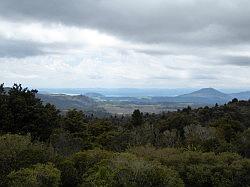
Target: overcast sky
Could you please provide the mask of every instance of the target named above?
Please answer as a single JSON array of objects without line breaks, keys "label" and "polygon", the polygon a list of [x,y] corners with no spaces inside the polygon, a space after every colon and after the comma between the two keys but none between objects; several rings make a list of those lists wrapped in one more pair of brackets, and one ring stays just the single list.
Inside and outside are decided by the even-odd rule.
[{"label": "overcast sky", "polygon": [[28,86],[37,88],[46,87],[103,87],[166,88],[199,88],[203,87],[228,88],[239,88],[250,89],[250,0],[244,0],[0,0],[0,81],[10,86],[15,82]]}]

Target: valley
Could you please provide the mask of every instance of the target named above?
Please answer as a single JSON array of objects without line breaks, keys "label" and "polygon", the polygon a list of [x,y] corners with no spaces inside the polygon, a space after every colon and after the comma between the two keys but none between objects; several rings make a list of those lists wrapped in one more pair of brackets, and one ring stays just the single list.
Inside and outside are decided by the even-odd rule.
[{"label": "valley", "polygon": [[[49,103],[53,104],[63,111],[74,108],[85,111],[88,114],[94,113],[98,116],[106,116],[110,114],[115,115],[122,115],[131,114],[135,109],[139,109],[141,111],[145,113],[158,113],[170,111],[175,111],[179,109],[182,109],[188,106],[195,108],[207,106],[214,106],[217,102],[217,104],[222,105],[230,101],[234,98],[236,98],[239,100],[248,100],[250,97],[250,92],[247,91],[243,92],[227,94],[219,91],[213,88],[205,88],[189,93],[183,94],[176,96],[160,96],[160,94],[156,96],[152,96],[146,95],[149,93],[141,93],[133,91],[128,92],[127,95],[115,92],[109,92],[110,95],[105,96],[102,92],[105,92],[102,90],[98,90],[102,93],[93,92],[89,92],[78,94],[76,93],[64,94],[66,93],[48,93],[53,91],[51,90],[37,94],[37,97],[41,98],[45,103]],[[68,90],[60,90],[66,92]],[[123,90],[125,94],[127,90]],[[87,91],[94,91],[92,90],[84,90]],[[119,94],[123,96],[116,95],[114,94]],[[57,92],[61,92],[58,89]],[[78,90],[79,93],[82,90]],[[113,94],[114,96],[109,96]]]}]

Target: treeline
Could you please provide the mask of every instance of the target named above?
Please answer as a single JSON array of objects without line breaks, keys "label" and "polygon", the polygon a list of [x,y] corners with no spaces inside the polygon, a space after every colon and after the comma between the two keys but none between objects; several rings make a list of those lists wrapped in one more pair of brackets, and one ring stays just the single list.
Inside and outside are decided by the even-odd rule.
[{"label": "treeline", "polygon": [[9,90],[5,91],[3,83],[0,88],[0,186],[139,186],[250,186],[250,101],[239,101],[235,99],[222,106],[207,107],[195,109],[188,107],[182,110],[158,114],[144,114],[137,110],[130,116],[113,116],[106,118],[97,118],[93,115],[85,115],[82,111],[70,110],[64,115],[51,104],[44,105],[40,99],[36,98],[37,91],[28,89],[16,84]]}]

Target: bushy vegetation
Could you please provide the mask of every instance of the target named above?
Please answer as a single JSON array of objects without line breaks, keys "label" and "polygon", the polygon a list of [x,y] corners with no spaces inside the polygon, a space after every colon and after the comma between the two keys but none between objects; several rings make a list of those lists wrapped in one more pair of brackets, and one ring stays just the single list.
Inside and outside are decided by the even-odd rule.
[{"label": "bushy vegetation", "polygon": [[37,164],[29,168],[19,169],[21,170],[16,171],[12,171],[7,177],[8,182],[8,186],[18,187],[35,186],[45,186],[54,187],[59,186],[60,182],[60,171],[54,167],[51,163],[47,163],[49,164]]},{"label": "bushy vegetation", "polygon": [[222,106],[207,107],[195,109],[187,108],[178,111],[159,114],[144,114],[137,110],[130,116],[113,116],[99,119],[92,115],[85,115],[82,111],[70,110],[63,114],[52,105],[48,104],[44,105],[36,96],[37,91],[27,89],[15,84],[7,93],[2,84],[0,89],[0,186],[123,186],[250,186],[250,101],[239,101],[235,99],[231,102]]}]

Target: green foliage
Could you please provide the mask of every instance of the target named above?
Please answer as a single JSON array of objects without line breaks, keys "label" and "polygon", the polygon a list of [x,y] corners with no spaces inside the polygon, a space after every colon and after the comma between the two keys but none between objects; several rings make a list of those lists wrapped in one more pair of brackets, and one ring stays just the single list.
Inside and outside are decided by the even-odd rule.
[{"label": "green foliage", "polygon": [[56,166],[61,172],[61,176],[62,186],[76,186],[79,184],[81,184],[83,175],[91,168],[95,166],[100,162],[103,160],[113,157],[114,153],[112,152],[107,151],[99,149],[95,149],[93,150],[81,151],[67,158],[60,158],[56,160]]},{"label": "green foliage", "polygon": [[88,134],[92,137],[94,138],[102,135],[107,132],[114,130],[115,130],[115,127],[110,121],[106,120],[96,120],[92,122],[88,125]]},{"label": "green foliage", "polygon": [[21,169],[17,171],[13,171],[7,176],[8,180],[8,185],[12,187],[24,187],[28,186],[35,187],[58,187],[60,184],[60,171],[54,167],[51,163],[47,164],[37,164],[29,168],[27,168]]},{"label": "green foliage", "polygon": [[127,153],[123,153],[117,155],[113,158],[100,162],[99,164],[92,168],[88,172],[88,176],[84,180],[82,186],[136,186],[140,187],[149,186],[184,186],[184,185],[177,172],[168,168],[164,167],[159,164],[151,162],[145,161],[143,159],[139,159],[133,155]]},{"label": "green foliage", "polygon": [[130,153],[131,152],[138,156],[146,159],[152,161],[158,161],[163,165],[178,171],[185,184],[189,186],[247,186],[250,182],[249,172],[250,170],[250,160],[242,158],[241,156],[235,153],[229,153],[227,152],[217,155],[213,153],[205,153],[194,151],[187,151],[183,149],[175,149],[171,148],[165,149],[156,149],[152,147],[137,147],[130,149]]},{"label": "green foliage", "polygon": [[28,167],[34,164],[39,163],[45,163],[49,161],[53,161],[54,159],[55,154],[52,148],[48,147],[41,143],[32,143],[31,141],[31,137],[29,136],[24,136],[7,134],[0,136],[0,185],[5,182],[5,178],[8,173],[14,170],[19,169],[23,167]]},{"label": "green foliage", "polygon": [[15,84],[7,93],[2,84],[0,90],[0,186],[81,186],[193,186],[249,186],[250,182],[250,151],[250,101],[242,101],[234,100],[222,106],[208,107],[193,109],[189,107],[182,110],[160,114],[149,114],[143,115],[139,110],[135,110],[132,116],[118,116],[98,119],[91,116],[84,115],[83,111],[70,110],[60,114],[54,106],[49,104],[45,105],[36,97],[37,91],[25,89]]},{"label": "green foliage", "polygon": [[52,131],[52,129],[58,126],[59,111],[52,105],[48,104],[44,106],[40,100],[36,96],[37,90],[31,90],[31,91],[26,88],[23,89],[21,85],[14,84],[14,86],[9,90],[8,94],[1,93],[0,98],[0,116],[2,116],[0,122],[0,131],[7,133],[19,133],[23,134],[30,133],[33,139],[46,140],[48,139]]},{"label": "green foliage", "polygon": [[89,149],[93,147],[91,141],[89,140],[87,135],[84,137],[76,135],[73,133],[69,133],[69,132],[62,129],[55,129],[52,133],[50,137],[50,142],[56,151],[56,152],[62,156],[69,156],[75,153],[85,149]]},{"label": "green foliage", "polygon": [[95,150],[89,150],[76,153],[77,154],[72,155],[71,159],[74,163],[77,168],[78,171],[82,174],[88,170],[90,168],[102,160],[105,159],[109,158],[113,156],[113,153],[105,150],[97,149],[93,149]]},{"label": "green foliage", "polygon": [[143,122],[143,113],[139,112],[141,111],[137,109],[135,110],[134,111],[132,115],[132,125],[135,127],[141,126]]},{"label": "green foliage", "polygon": [[71,133],[75,133],[84,132],[82,131],[86,130],[86,121],[84,113],[82,111],[78,111],[74,109],[75,110],[70,110],[68,111],[63,119],[63,128]]},{"label": "green foliage", "polygon": [[117,129],[110,121],[106,120],[95,120],[87,125],[87,135],[85,136],[88,136],[90,141],[91,142],[93,143],[95,147],[111,149],[113,148],[109,145],[112,144],[112,141],[115,136],[119,136],[119,132],[116,131]]},{"label": "green foliage", "polygon": [[238,137],[236,142],[236,145],[240,153],[246,157],[250,158],[250,128],[248,128],[248,129],[243,132],[244,133],[238,134]]},{"label": "green foliage", "polygon": [[158,138],[155,142],[155,146],[158,147],[179,147],[181,144],[181,139],[179,135],[177,130],[175,129],[171,130],[167,130],[162,133],[160,133],[158,134]]},{"label": "green foliage", "polygon": [[181,138],[184,138],[184,127],[195,124],[197,124],[197,120],[191,116],[190,112],[186,112],[184,109],[184,112],[172,113],[167,116],[167,119],[162,122],[161,121],[161,125],[160,130],[162,131],[176,129],[178,132]]},{"label": "green foliage", "polygon": [[56,166],[61,172],[61,183],[63,187],[76,186],[77,186],[79,180],[80,180],[78,175],[77,170],[73,161],[68,159],[64,159],[57,162]]},{"label": "green foliage", "polygon": [[222,118],[209,125],[213,127],[217,127],[218,134],[219,132],[223,138],[228,142],[234,141],[236,137],[238,132],[242,132],[244,129],[240,123],[240,122],[233,120],[230,118]]}]

